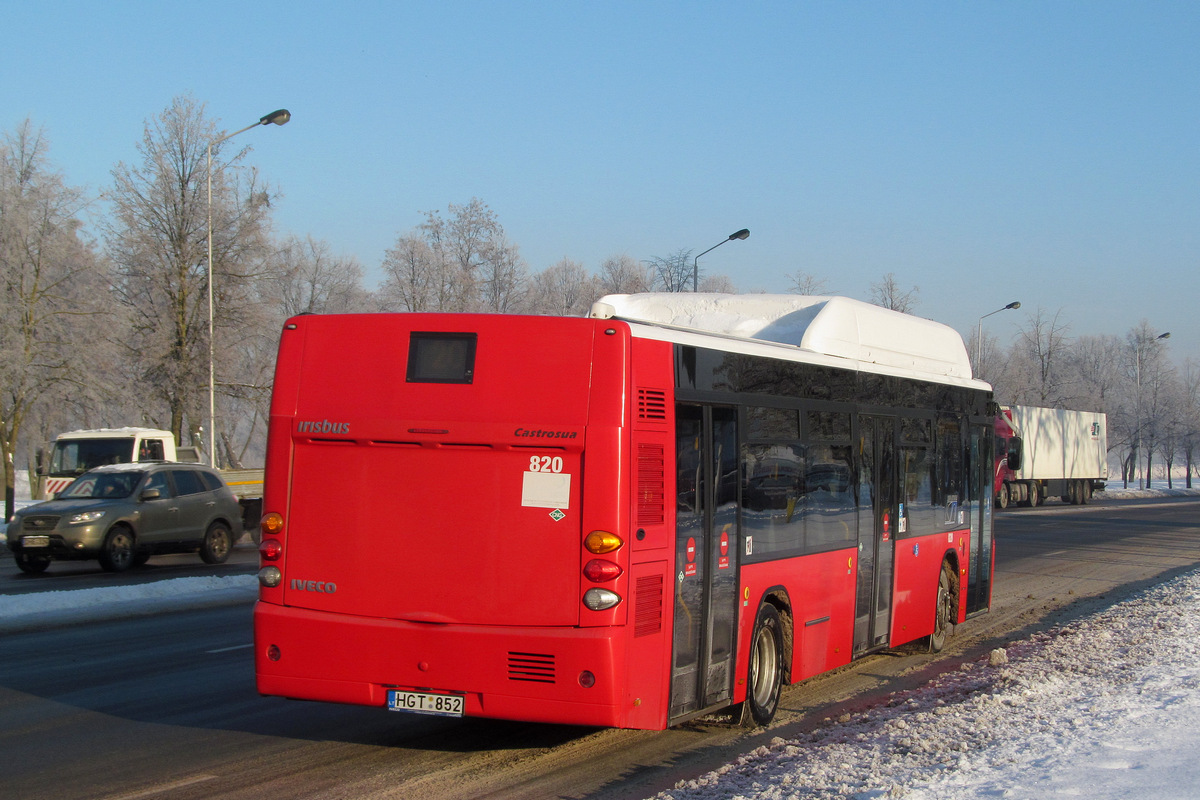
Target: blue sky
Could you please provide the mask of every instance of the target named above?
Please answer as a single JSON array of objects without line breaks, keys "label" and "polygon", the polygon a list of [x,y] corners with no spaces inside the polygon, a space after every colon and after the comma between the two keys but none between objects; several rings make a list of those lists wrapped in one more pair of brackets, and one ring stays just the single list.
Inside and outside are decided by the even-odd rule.
[{"label": "blue sky", "polygon": [[1200,355],[1200,4],[1185,2],[743,2],[484,2],[28,3],[0,0],[6,35],[0,54],[0,130],[10,131],[28,116],[50,138],[50,158],[70,182],[100,193],[118,161],[134,162],[144,123],[189,92],[230,132],[281,106],[294,114],[288,126],[248,130],[236,142],[254,147],[248,159],[284,196],[275,204],[277,232],[313,236],[360,260],[373,283],[385,250],[429,211],[478,197],[490,205],[534,272],[569,256],[594,271],[607,256],[625,253],[641,260],[689,248],[698,254],[743,226],[753,232],[702,257],[702,269],[730,275],[740,290],[783,291],[797,269],[826,278],[831,291],[867,300],[870,285],[890,271],[904,287],[919,286],[917,312],[971,334],[980,316],[1019,299],[1023,308],[987,318],[984,329],[1006,344],[1037,308],[1070,323],[1070,334],[1124,334],[1142,319],[1170,333],[1173,358]]}]

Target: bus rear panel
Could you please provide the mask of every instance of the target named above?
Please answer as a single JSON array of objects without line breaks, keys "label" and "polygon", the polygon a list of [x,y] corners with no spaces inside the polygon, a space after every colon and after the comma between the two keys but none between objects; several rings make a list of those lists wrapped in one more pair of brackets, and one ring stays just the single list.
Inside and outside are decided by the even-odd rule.
[{"label": "bus rear panel", "polygon": [[[390,707],[394,710],[613,726],[664,727],[661,712],[625,697],[639,688],[622,684],[622,675],[654,684],[653,669],[636,670],[623,633],[631,614],[631,590],[646,568],[631,569],[627,512],[629,332],[624,324],[580,319],[408,314],[390,315],[302,316],[289,321],[283,334],[272,403],[264,510],[278,515],[281,529],[263,545],[264,567],[278,570],[277,586],[263,586],[255,614],[258,691],[270,695]],[[666,632],[661,625],[640,646],[655,663],[665,660]],[[660,604],[666,563],[654,570]],[[588,533],[613,537],[588,548]]]}]

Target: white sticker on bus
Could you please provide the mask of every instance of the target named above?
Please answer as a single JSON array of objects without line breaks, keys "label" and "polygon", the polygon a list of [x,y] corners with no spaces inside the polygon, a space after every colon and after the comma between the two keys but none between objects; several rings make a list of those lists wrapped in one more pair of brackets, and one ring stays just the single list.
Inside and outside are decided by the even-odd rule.
[{"label": "white sticker on bus", "polygon": [[523,475],[523,481],[521,505],[525,507],[531,507],[569,509],[571,475],[568,473],[540,472],[525,471]]}]

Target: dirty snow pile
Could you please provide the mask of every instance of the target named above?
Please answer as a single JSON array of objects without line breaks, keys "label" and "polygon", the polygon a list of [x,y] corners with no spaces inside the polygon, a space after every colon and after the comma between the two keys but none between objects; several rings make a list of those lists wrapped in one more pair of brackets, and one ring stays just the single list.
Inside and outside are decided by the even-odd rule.
[{"label": "dirty snow pile", "polygon": [[942,676],[920,689],[894,695],[888,704],[834,720],[801,739],[776,740],[709,774],[657,795],[658,800],[758,800],[828,798],[935,800],[987,797],[1039,798],[1084,796],[1096,800],[1136,797],[1143,800],[1200,796],[1200,572],[1171,580],[1090,617],[1016,643]]},{"label": "dirty snow pile", "polygon": [[258,584],[256,575],[234,575],[181,578],[129,585],[71,590],[49,591],[0,595],[0,633],[30,630],[58,625],[100,621],[206,607],[252,603],[257,596]]}]

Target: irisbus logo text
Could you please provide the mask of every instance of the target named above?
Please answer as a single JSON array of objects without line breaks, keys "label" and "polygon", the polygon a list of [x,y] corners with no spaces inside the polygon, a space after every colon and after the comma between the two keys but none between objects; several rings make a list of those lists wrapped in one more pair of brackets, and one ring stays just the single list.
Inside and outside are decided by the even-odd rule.
[{"label": "irisbus logo text", "polygon": [[348,434],[350,431],[350,424],[342,422],[332,422],[326,419],[321,421],[297,421],[297,433],[319,433]]}]

